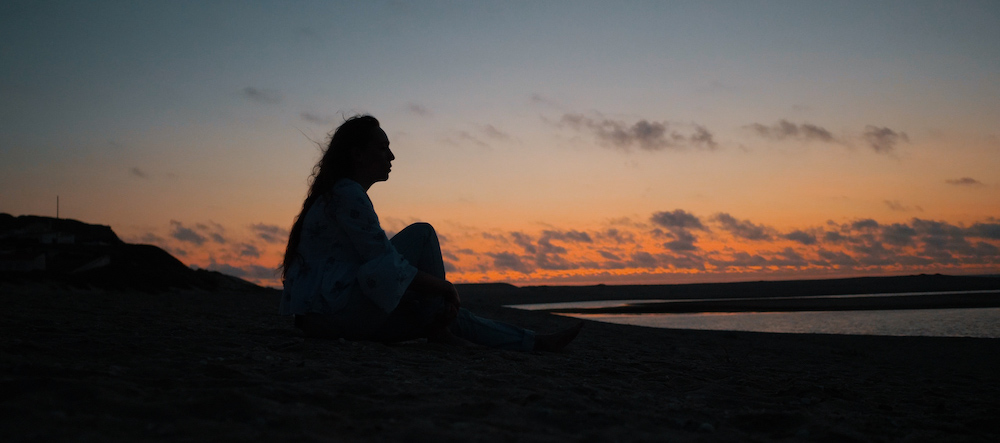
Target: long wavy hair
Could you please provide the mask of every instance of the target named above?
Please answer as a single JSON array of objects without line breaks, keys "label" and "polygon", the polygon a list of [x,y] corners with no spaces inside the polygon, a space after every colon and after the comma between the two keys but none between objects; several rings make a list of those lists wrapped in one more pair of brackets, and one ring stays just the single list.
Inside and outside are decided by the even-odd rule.
[{"label": "long wavy hair", "polygon": [[351,173],[351,149],[369,142],[376,129],[380,128],[378,120],[370,115],[356,115],[347,119],[334,131],[320,160],[314,167],[310,179],[310,186],[301,210],[292,227],[281,268],[282,280],[286,277],[288,269],[299,255],[297,251],[301,236],[302,226],[307,213],[317,199],[332,188],[336,181],[347,176]]}]

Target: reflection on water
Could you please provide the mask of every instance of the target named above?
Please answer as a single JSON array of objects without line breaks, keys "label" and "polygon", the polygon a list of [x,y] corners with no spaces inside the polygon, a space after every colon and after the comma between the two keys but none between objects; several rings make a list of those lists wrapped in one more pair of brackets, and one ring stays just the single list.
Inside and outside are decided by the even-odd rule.
[{"label": "reflection on water", "polygon": [[804,300],[840,299],[861,298],[879,298],[913,296],[952,295],[995,294],[1000,295],[1000,290],[974,290],[970,291],[944,291],[922,292],[888,293],[855,294],[839,295],[767,297],[712,298],[708,299],[646,299],[612,300],[582,301],[507,305],[507,307],[525,310],[585,309],[620,307],[635,304],[671,303],[709,301],[715,302],[734,301],[779,300],[791,300],[795,299]]},{"label": "reflection on water", "polygon": [[579,318],[613,323],[674,329],[719,330],[761,332],[909,336],[968,337],[1000,338],[1000,308],[977,308],[971,309],[870,310],[864,311],[763,312],[739,313],[653,314],[628,315],[624,314],[560,314]]}]

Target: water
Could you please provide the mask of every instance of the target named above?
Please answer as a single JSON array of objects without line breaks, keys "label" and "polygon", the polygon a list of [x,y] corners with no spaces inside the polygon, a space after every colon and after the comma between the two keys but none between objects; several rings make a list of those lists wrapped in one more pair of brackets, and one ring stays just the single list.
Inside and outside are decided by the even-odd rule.
[{"label": "water", "polygon": [[973,309],[933,309],[911,310],[784,312],[740,313],[654,314],[627,315],[623,314],[559,314],[585,319],[615,323],[663,328],[787,333],[811,333],[865,335],[961,337],[1000,338],[1000,308],[977,308]]},{"label": "water", "polygon": [[[661,314],[559,314],[577,318],[623,324],[662,328],[785,333],[804,333],[905,336],[969,337],[1000,338],[1000,308],[922,309],[843,311],[771,312]],[[560,303],[510,306],[521,309],[595,308],[626,305],[632,303],[671,302],[667,300],[616,300],[573,303]],[[879,296],[883,294],[869,294],[864,297]],[[898,294],[886,294],[883,296],[894,296]]]},{"label": "water", "polygon": [[1000,295],[1000,290],[975,290],[971,291],[949,291],[896,293],[880,294],[861,294],[785,297],[754,297],[732,298],[690,299],[643,299],[609,300],[524,304],[514,305],[507,305],[507,307],[525,310],[583,309],[618,307],[634,304],[670,303],[685,302],[708,301],[733,301],[806,299],[810,300],[831,299],[862,298],[883,298],[922,295],[950,295],[973,294],[995,294]]}]

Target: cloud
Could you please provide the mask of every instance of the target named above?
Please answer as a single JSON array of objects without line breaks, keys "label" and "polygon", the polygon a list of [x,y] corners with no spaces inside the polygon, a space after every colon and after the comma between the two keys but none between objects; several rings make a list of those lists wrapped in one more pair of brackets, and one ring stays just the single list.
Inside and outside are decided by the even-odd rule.
[{"label": "cloud", "polygon": [[597,250],[598,254],[602,256],[603,258],[614,261],[618,261],[622,259],[617,255],[611,252],[604,250]]},{"label": "cloud", "polygon": [[695,124],[694,134],[689,137],[671,128],[667,122],[658,122],[641,119],[631,125],[622,121],[614,120],[601,117],[594,118],[579,114],[569,113],[562,116],[558,124],[577,130],[591,133],[600,144],[627,151],[636,146],[643,150],[650,151],[658,151],[670,148],[675,149],[691,146],[701,148],[714,149],[716,144],[711,133],[705,127]]},{"label": "cloud", "polygon": [[877,127],[869,125],[865,129],[863,137],[872,149],[877,153],[884,153],[889,154],[893,152],[897,144],[910,141],[908,137],[904,132],[896,132],[886,127]]},{"label": "cloud", "polygon": [[453,133],[453,136],[449,136],[441,140],[445,143],[460,147],[465,147],[471,145],[481,148],[490,149],[490,145],[474,135],[467,131],[458,131]]},{"label": "cloud", "polygon": [[654,213],[651,217],[651,221],[655,224],[666,228],[671,232],[665,235],[673,240],[663,244],[664,247],[672,251],[679,252],[693,251],[699,248],[694,244],[697,239],[694,235],[689,232],[690,229],[706,231],[708,230],[700,220],[692,214],[680,209],[672,211],[663,211]]},{"label": "cloud", "polygon": [[826,263],[819,263],[822,264],[831,265],[841,267],[853,267],[859,263],[849,255],[841,251],[831,251],[823,249],[819,249],[816,254]]},{"label": "cloud", "polygon": [[784,235],[783,238],[790,240],[795,241],[804,245],[814,245],[817,241],[816,236],[812,234],[805,232],[801,230],[796,230]]},{"label": "cloud", "polygon": [[170,236],[180,241],[200,246],[208,239],[189,228],[184,227],[182,223],[174,220],[170,220],[171,230]]},{"label": "cloud", "polygon": [[823,237],[823,241],[829,243],[838,243],[842,242],[846,240],[845,236],[838,232],[832,231],[825,232]]},{"label": "cloud", "polygon": [[133,167],[130,169],[130,173],[134,176],[139,178],[144,179],[148,178],[148,174],[139,168],[137,167]]},{"label": "cloud", "polygon": [[498,253],[487,253],[487,255],[493,258],[493,264],[495,268],[503,270],[510,270],[526,274],[532,273],[533,268],[522,261],[519,255],[509,252],[500,252]]},{"label": "cloud", "polygon": [[[580,267],[580,263],[572,262],[563,256],[568,252],[567,247],[552,242],[556,241],[564,244],[577,246],[582,243],[594,243],[591,235],[585,232],[573,230],[544,230],[536,241],[533,237],[522,232],[511,232],[504,236],[488,236],[484,234],[484,238],[491,238],[495,240],[506,240],[522,248],[526,255],[518,257],[518,263],[525,266],[528,261],[533,262],[537,269],[558,270],[574,269]],[[499,260],[507,266],[517,265],[510,256],[494,256],[495,260]]]},{"label": "cloud", "polygon": [[786,120],[781,120],[773,125],[769,126],[757,123],[751,124],[747,126],[762,137],[769,139],[776,140],[795,139],[807,141],[836,142],[836,138],[827,130],[819,126],[807,123],[797,124],[792,123]]},{"label": "cloud", "polygon": [[278,226],[259,223],[250,225],[250,228],[256,237],[270,243],[282,244],[287,243],[289,234],[288,230]]},{"label": "cloud", "polygon": [[720,224],[723,230],[730,232],[735,237],[748,240],[761,241],[768,241],[772,239],[773,228],[762,225],[758,225],[754,224],[748,220],[739,220],[726,213],[718,213],[711,219]]},{"label": "cloud", "polygon": [[914,238],[917,234],[917,231],[910,226],[897,223],[883,227],[881,237],[883,242],[896,246],[903,246],[912,245],[914,242]]},{"label": "cloud", "polygon": [[857,230],[876,229],[879,227],[879,223],[872,219],[861,219],[863,220],[858,220],[854,222],[850,225],[852,229]]},{"label": "cloud", "polygon": [[899,212],[909,212],[915,210],[919,212],[923,211],[922,207],[918,206],[913,207],[904,205],[898,201],[883,200],[884,204],[891,210]]},{"label": "cloud", "polygon": [[628,264],[633,267],[644,268],[654,268],[658,266],[658,260],[651,254],[647,252],[643,251],[637,251],[631,256]]},{"label": "cloud", "polygon": [[915,218],[911,223],[912,227],[920,236],[924,244],[923,254],[940,262],[955,263],[955,255],[973,255],[974,249],[970,243],[965,239],[966,230],[945,222],[919,219]]},{"label": "cloud", "polygon": [[[641,280],[659,275],[696,271],[700,274],[744,273],[748,279],[756,275],[817,277],[866,273],[931,273],[952,271],[994,273],[1000,265],[1000,220],[991,217],[969,226],[915,218],[908,222],[881,223],[869,217],[840,223],[831,221],[822,226],[805,226],[781,232],[770,226],[736,218],[727,213],[716,213],[706,221],[682,209],[652,213],[646,223],[623,219],[609,219],[605,228],[590,230],[563,229],[551,227],[534,232],[476,233],[495,246],[477,250],[484,252],[448,256],[454,273],[460,281],[471,273],[480,273],[472,279],[481,282],[492,271],[501,271],[509,280],[532,281],[622,278],[621,282]],[[715,236],[712,230],[726,234]]]},{"label": "cloud", "polygon": [[659,212],[654,213],[651,217],[651,221],[656,224],[672,230],[675,229],[690,229],[707,230],[698,217],[681,209],[678,209],[671,212],[667,211]]},{"label": "cloud", "polygon": [[706,269],[705,265],[706,261],[703,257],[693,254],[670,255],[666,254],[658,254],[657,257],[661,265],[674,269],[696,270],[705,271]]},{"label": "cloud", "polygon": [[538,93],[534,93],[529,96],[529,103],[533,105],[537,105],[549,107],[558,107],[557,103],[553,100]]},{"label": "cloud", "polygon": [[967,229],[968,236],[996,240],[1000,240],[1000,223],[976,223]]},{"label": "cloud", "polygon": [[239,257],[247,257],[260,258],[260,251],[256,246],[251,244],[244,243],[239,245]]},{"label": "cloud", "polygon": [[592,243],[593,241],[590,235],[584,232],[573,230],[564,231],[552,230],[544,230],[542,237],[543,240],[553,239],[578,242]]},{"label": "cloud", "polygon": [[974,187],[983,186],[985,185],[981,182],[971,177],[965,177],[958,179],[950,179],[946,180],[947,185],[948,184],[960,186],[970,186]]},{"label": "cloud", "polygon": [[697,250],[699,248],[693,243],[697,240],[694,235],[687,231],[679,228],[678,230],[667,235],[674,239],[663,244],[664,247],[672,251],[678,252],[693,251]]},{"label": "cloud", "polygon": [[510,234],[513,239],[514,243],[522,247],[526,253],[533,254],[537,253],[537,249],[533,243],[533,239],[529,235],[519,232],[511,232]]},{"label": "cloud", "polygon": [[427,108],[422,105],[414,103],[407,104],[407,111],[412,114],[423,117],[429,117],[433,115]]},{"label": "cloud", "polygon": [[306,111],[304,111],[299,114],[301,118],[307,122],[320,125],[328,126],[333,124],[333,117],[324,116]]},{"label": "cloud", "polygon": [[482,128],[482,132],[488,137],[495,140],[502,141],[507,141],[511,139],[510,135],[505,132],[498,129],[492,125],[488,124]]},{"label": "cloud", "polygon": [[709,263],[716,267],[726,270],[730,269],[749,268],[763,268],[770,264],[768,259],[758,254],[752,254],[742,251],[732,254],[731,259],[710,259]]},{"label": "cloud", "polygon": [[243,95],[254,102],[265,104],[276,104],[281,102],[281,97],[278,92],[271,90],[259,89],[252,87],[247,87],[242,90]]},{"label": "cloud", "polygon": [[197,223],[193,228],[205,235],[213,241],[220,244],[224,244],[228,242],[222,234],[225,232],[225,228],[221,225],[210,221],[206,223]]},{"label": "cloud", "polygon": [[609,228],[604,231],[596,233],[595,236],[600,239],[607,239],[618,245],[632,243],[634,243],[635,239],[633,233],[615,228]]},{"label": "cloud", "polygon": [[704,127],[700,125],[695,125],[695,132],[690,137],[691,143],[696,146],[711,149],[715,149],[717,145],[712,134]]}]

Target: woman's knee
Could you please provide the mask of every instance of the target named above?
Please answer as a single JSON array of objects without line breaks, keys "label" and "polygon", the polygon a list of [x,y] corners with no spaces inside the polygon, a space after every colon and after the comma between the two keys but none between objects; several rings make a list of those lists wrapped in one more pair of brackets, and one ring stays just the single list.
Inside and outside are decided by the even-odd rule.
[{"label": "woman's knee", "polygon": [[429,239],[437,239],[436,232],[432,225],[425,222],[417,222],[406,227],[395,235],[389,240],[398,246],[404,243],[417,244],[423,244]]},{"label": "woman's knee", "polygon": [[424,222],[417,222],[407,226],[396,235],[401,234],[405,232],[411,235],[437,235],[432,225],[428,223]]}]

